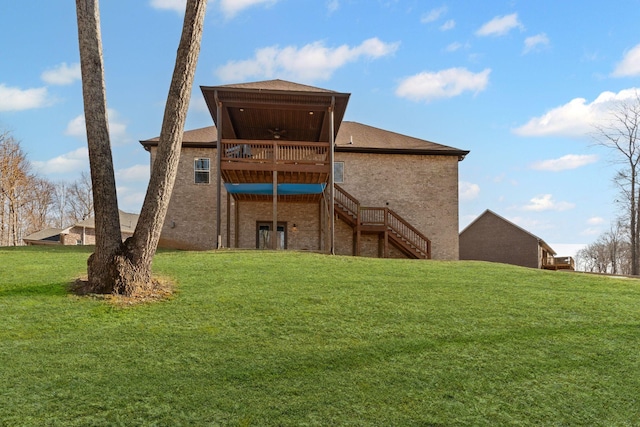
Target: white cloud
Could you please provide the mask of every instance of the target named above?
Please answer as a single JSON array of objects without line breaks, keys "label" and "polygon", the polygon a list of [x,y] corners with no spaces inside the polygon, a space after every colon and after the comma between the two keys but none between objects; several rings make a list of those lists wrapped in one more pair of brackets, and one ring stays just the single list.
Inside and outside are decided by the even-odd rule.
[{"label": "white cloud", "polygon": [[327,7],[329,12],[332,13],[338,10],[340,6],[339,0],[328,0],[327,3]]},{"label": "white cloud", "polygon": [[39,173],[46,174],[53,174],[76,173],[80,171],[89,170],[89,160],[87,147],[81,147],[71,152],[61,155],[49,160],[43,161],[33,161],[32,163],[34,167]]},{"label": "white cloud", "polygon": [[638,88],[623,89],[619,93],[607,92],[602,93],[590,104],[583,98],[576,98],[563,105],[553,108],[541,116],[532,118],[524,125],[512,130],[515,134],[523,136],[563,136],[582,137],[593,131],[593,126],[608,118],[611,110],[618,102],[635,99]]},{"label": "white cloud", "polygon": [[443,7],[433,9],[429,12],[425,14],[421,17],[421,23],[429,23],[433,22],[437,20],[444,14],[448,11],[446,6],[441,6]]},{"label": "white cloud", "polygon": [[624,56],[621,62],[618,63],[612,75],[616,77],[622,77],[635,76],[640,75],[640,43],[628,51]]},{"label": "white cloud", "polygon": [[51,85],[67,85],[71,84],[77,80],[81,80],[81,71],[80,64],[76,63],[69,65],[62,63],[56,67],[45,71],[41,75],[42,80]]},{"label": "white cloud", "polygon": [[464,68],[452,68],[435,72],[423,72],[406,78],[401,81],[395,92],[397,96],[416,101],[424,101],[428,102],[437,99],[455,97],[467,91],[471,91],[477,93],[485,89],[489,80],[490,69],[486,69],[478,73],[474,73]]},{"label": "white cloud", "polygon": [[374,59],[393,54],[398,48],[399,43],[385,43],[376,38],[371,38],[354,47],[343,45],[336,48],[327,48],[321,40],[298,48],[292,45],[281,49],[276,46],[263,48],[256,51],[254,58],[242,61],[231,61],[217,70],[217,74],[223,81],[240,81],[252,78],[270,78],[281,77],[289,79],[306,81],[323,80],[330,78],[333,72],[348,63],[353,62],[361,58]]},{"label": "white cloud", "polygon": [[[126,124],[120,121],[119,115],[116,110],[108,109],[108,114],[109,132],[111,143],[114,145],[121,145],[130,142],[130,138],[127,134],[126,129]],[[86,140],[86,127],[84,115],[79,115],[69,122],[64,134]]]},{"label": "white cloud", "polygon": [[535,170],[548,171],[559,171],[575,169],[595,162],[599,159],[597,155],[581,155],[569,154],[556,159],[550,159],[536,162],[531,165],[531,168]]},{"label": "white cloud", "polygon": [[23,90],[15,87],[9,87],[3,84],[0,84],[0,112],[15,111],[19,111],[44,107],[50,105],[52,102],[48,96],[47,88],[36,88]]},{"label": "white cloud", "polygon": [[605,222],[604,218],[600,217],[592,217],[587,220],[587,224],[590,225],[599,225],[604,223]]},{"label": "white cloud", "polygon": [[135,165],[128,168],[117,170],[115,173],[117,180],[138,182],[139,181],[148,181],[150,176],[150,168],[149,164],[138,164],[140,165]]},{"label": "white cloud", "polygon": [[185,12],[186,6],[186,0],[151,0],[150,3],[151,7],[158,9],[175,11],[181,14]]},{"label": "white cloud", "polygon": [[464,46],[460,43],[458,42],[454,42],[450,44],[445,48],[445,51],[450,52],[454,52],[458,50]]},{"label": "white cloud", "polygon": [[227,18],[231,18],[241,11],[252,6],[261,4],[270,5],[274,4],[279,0],[220,0],[220,7]]},{"label": "white cloud", "polygon": [[455,28],[456,22],[455,24],[455,20],[451,19],[452,20],[447,20],[444,24],[440,26],[440,30],[445,31],[451,30],[451,29]]},{"label": "white cloud", "polygon": [[146,193],[146,187],[130,187],[117,185],[116,189],[118,197],[118,208],[126,212],[133,213],[139,213],[143,204]]},{"label": "white cloud", "polygon": [[462,201],[466,201],[475,199],[479,195],[480,191],[479,185],[472,183],[460,181],[458,186],[459,188],[459,199]]},{"label": "white cloud", "polygon": [[533,198],[528,202],[530,203],[526,205],[521,209],[528,211],[532,211],[539,212],[552,210],[553,211],[563,211],[571,209],[575,207],[575,205],[571,203],[567,202],[559,202],[554,200],[551,194],[545,194]]},{"label": "white cloud", "polygon": [[545,47],[549,45],[550,41],[545,33],[541,33],[534,36],[527,37],[524,42],[525,46],[522,54],[526,54],[536,50],[540,50]]},{"label": "white cloud", "polygon": [[524,27],[518,19],[517,12],[512,14],[503,16],[496,16],[490,21],[484,24],[481,28],[476,31],[476,35],[481,36],[501,36],[505,35],[515,28],[524,29]]}]

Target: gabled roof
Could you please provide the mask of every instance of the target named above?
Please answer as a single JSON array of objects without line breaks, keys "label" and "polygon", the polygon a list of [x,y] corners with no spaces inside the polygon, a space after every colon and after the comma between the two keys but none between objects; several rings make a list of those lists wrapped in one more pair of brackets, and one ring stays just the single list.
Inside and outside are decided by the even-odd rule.
[{"label": "gabled roof", "polygon": [[51,240],[57,236],[59,241],[59,236],[63,230],[58,228],[47,228],[31,234],[23,238],[24,242],[30,241],[34,241]]},{"label": "gabled roof", "polygon": [[337,94],[337,92],[330,90],[278,79],[270,80],[254,82],[240,83],[216,86],[217,88],[224,89],[231,89],[269,91],[303,92],[311,92],[332,93]]},{"label": "gabled roof", "polygon": [[[421,139],[377,128],[356,122],[344,121],[341,126],[336,139],[336,152],[357,152],[387,154],[447,155],[457,156],[461,160],[470,152],[452,147]],[[217,131],[215,126],[211,126],[184,132],[183,141],[183,146],[201,148],[216,148]],[[152,146],[157,146],[159,136],[148,140],[140,141],[143,146],[147,149]]]},{"label": "gabled roof", "polygon": [[381,129],[355,122],[344,121],[341,126],[340,130],[336,139],[336,152],[354,152],[377,153],[404,153],[432,155],[453,155],[458,156],[461,161],[470,152],[448,146],[425,140]]},{"label": "gabled roof", "polygon": [[[128,213],[121,210],[119,210],[119,216],[120,220],[121,232],[129,232],[133,233],[137,224],[139,218],[139,214]],[[67,232],[74,227],[95,228],[95,218],[92,217],[78,222],[61,231],[63,232]]]},{"label": "gabled roof", "polygon": [[[285,133],[290,140],[319,142],[329,142],[332,129],[335,137],[345,113],[350,94],[337,92],[329,90],[282,80],[269,80],[265,81],[215,86],[201,86],[201,90],[214,122],[220,131],[223,139],[272,140],[274,133]],[[333,129],[331,128],[330,109],[333,109]]]},{"label": "gabled roof", "polygon": [[473,221],[460,232],[460,236],[482,218],[489,216],[494,217],[515,228],[519,230],[537,240],[539,245],[541,246],[553,255],[556,255],[556,252],[542,239],[521,227],[494,212],[489,209],[487,209]]}]

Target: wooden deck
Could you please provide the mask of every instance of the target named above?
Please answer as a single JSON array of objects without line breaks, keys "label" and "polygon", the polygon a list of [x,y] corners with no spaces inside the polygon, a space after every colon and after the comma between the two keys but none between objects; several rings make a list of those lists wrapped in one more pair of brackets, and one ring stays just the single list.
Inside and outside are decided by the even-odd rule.
[{"label": "wooden deck", "polygon": [[550,257],[543,260],[542,268],[548,270],[575,270],[575,260],[571,257]]},{"label": "wooden deck", "polygon": [[330,155],[330,144],[325,142],[314,142],[271,140],[223,140],[221,150],[221,173],[225,182],[232,183],[268,183],[273,182],[273,173],[277,172],[277,183],[302,183],[306,184],[327,183],[331,172]]}]

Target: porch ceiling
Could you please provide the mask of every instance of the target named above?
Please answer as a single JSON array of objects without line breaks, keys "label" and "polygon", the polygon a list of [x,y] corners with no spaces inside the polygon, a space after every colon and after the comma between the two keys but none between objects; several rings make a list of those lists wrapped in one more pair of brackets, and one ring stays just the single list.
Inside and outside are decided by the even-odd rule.
[{"label": "porch ceiling", "polygon": [[[292,141],[329,142],[331,127],[329,109],[334,101],[334,139],[337,134],[346,110],[349,94],[336,92],[278,80],[248,84],[200,87],[213,119],[223,139],[260,140],[268,140],[279,139]],[[218,123],[217,107],[219,102],[221,106],[221,123]]]}]

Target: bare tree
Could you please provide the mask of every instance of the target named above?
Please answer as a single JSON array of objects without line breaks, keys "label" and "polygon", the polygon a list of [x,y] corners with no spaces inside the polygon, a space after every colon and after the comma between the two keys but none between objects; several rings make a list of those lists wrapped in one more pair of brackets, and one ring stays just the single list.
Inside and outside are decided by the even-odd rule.
[{"label": "bare tree", "polygon": [[108,130],[105,86],[98,0],[76,0],[84,104],[96,225],[96,249],[88,261],[88,286],[92,292],[130,294],[149,291],[153,286],[151,265],[157,246],[177,172],[183,131],[201,42],[206,4],[206,0],[187,0],[182,33],[164,115],[156,159],[154,163],[146,196],[134,235],[123,244],[121,240],[114,174]]},{"label": "bare tree", "polygon": [[71,222],[78,222],[86,219],[94,215],[94,210],[91,178],[86,172],[82,172],[80,178],[70,184],[67,188],[67,213]]},{"label": "bare tree", "polygon": [[1,218],[2,222],[3,238],[2,244],[15,246],[19,244],[19,236],[20,222],[19,209],[21,205],[21,200],[24,195],[23,190],[27,187],[27,183],[29,179],[30,165],[25,154],[21,148],[19,142],[12,137],[7,131],[0,136],[0,196],[2,199],[2,214]]},{"label": "bare tree", "polygon": [[23,244],[22,238],[26,235],[44,228],[49,225],[53,188],[51,183],[31,172],[31,165],[19,143],[9,132],[5,132],[0,135],[0,245],[8,245],[15,246]]},{"label": "bare tree", "polygon": [[621,164],[621,168],[614,179],[619,188],[624,212],[623,217],[628,224],[628,232],[630,249],[631,269],[631,274],[636,275],[640,273],[640,264],[639,260],[640,248],[640,142],[638,138],[640,125],[640,94],[636,92],[634,98],[628,101],[620,102],[611,113],[611,118],[607,124],[596,126],[596,143],[612,150],[614,154],[614,162]]}]

